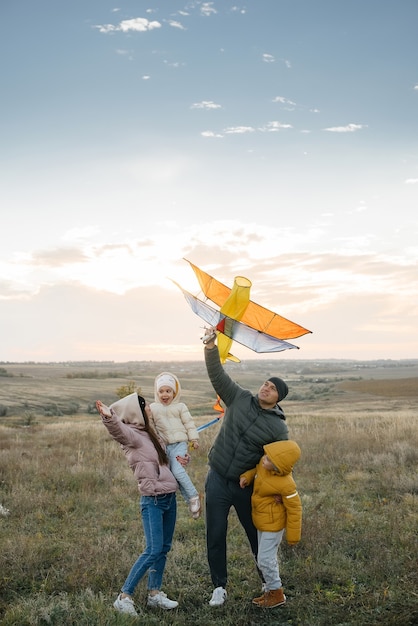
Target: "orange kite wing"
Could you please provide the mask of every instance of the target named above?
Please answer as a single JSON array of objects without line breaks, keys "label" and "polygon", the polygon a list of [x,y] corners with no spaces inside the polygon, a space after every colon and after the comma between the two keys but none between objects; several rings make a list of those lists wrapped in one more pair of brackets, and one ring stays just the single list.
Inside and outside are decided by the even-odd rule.
[{"label": "orange kite wing", "polygon": [[[262,332],[267,333],[272,336],[284,340],[296,338],[312,332],[305,328],[250,300],[246,309],[240,321],[250,327]],[[206,297],[220,307],[224,304],[231,292],[231,289],[210,275],[199,268],[188,260],[184,259],[189,263],[197,278],[202,291]]]}]

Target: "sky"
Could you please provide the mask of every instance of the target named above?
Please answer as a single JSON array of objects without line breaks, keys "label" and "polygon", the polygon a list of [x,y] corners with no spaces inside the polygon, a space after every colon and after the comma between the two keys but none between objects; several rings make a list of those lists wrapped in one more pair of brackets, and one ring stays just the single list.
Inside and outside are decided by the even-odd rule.
[{"label": "sky", "polygon": [[[417,0],[278,0],[216,1],[68,0],[3,0],[0,5],[0,64],[2,88],[0,124],[0,362],[202,360],[203,321],[192,312],[176,283],[202,297],[186,258],[231,288],[237,274],[252,280],[251,299],[312,331],[292,342],[297,348],[272,355],[277,359],[418,359],[418,18]],[[234,343],[232,352],[242,360],[271,358]]]}]

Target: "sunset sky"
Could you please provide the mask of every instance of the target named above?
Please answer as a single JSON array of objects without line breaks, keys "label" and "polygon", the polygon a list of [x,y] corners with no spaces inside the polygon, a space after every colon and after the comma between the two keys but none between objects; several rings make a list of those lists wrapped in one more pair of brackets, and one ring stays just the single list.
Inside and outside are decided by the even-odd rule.
[{"label": "sunset sky", "polygon": [[[201,360],[203,323],[191,310],[173,280],[198,295],[199,287],[185,257],[231,287],[236,274],[252,280],[251,299],[313,331],[293,341],[300,349],[277,353],[279,359],[418,359],[418,1],[412,0],[267,0],[193,2],[125,0],[14,0],[0,3],[0,63],[2,82],[0,129],[0,194],[1,218],[0,279],[0,361],[137,360]],[[232,352],[242,359],[266,358],[238,345]]]}]

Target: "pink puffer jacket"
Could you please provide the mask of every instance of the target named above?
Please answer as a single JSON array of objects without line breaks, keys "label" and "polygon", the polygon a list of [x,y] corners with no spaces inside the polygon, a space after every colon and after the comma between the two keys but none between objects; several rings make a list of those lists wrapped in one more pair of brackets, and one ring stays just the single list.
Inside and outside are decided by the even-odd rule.
[{"label": "pink puffer jacket", "polygon": [[126,424],[120,420],[113,409],[111,407],[112,418],[102,418],[103,423],[114,440],[120,444],[129,464],[138,483],[139,490],[142,495],[153,496],[175,492],[179,485],[170,470],[168,465],[160,465],[157,452],[148,434],[141,425],[133,424]]}]

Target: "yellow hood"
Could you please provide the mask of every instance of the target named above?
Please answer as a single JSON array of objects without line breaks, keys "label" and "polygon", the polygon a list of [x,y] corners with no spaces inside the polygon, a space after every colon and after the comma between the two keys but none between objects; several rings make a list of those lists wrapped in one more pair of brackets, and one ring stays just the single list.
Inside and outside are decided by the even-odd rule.
[{"label": "yellow hood", "polygon": [[271,461],[279,470],[281,475],[286,475],[292,472],[293,466],[297,462],[301,455],[301,451],[297,443],[291,440],[284,441],[279,441],[268,444],[264,446],[264,451]]}]

